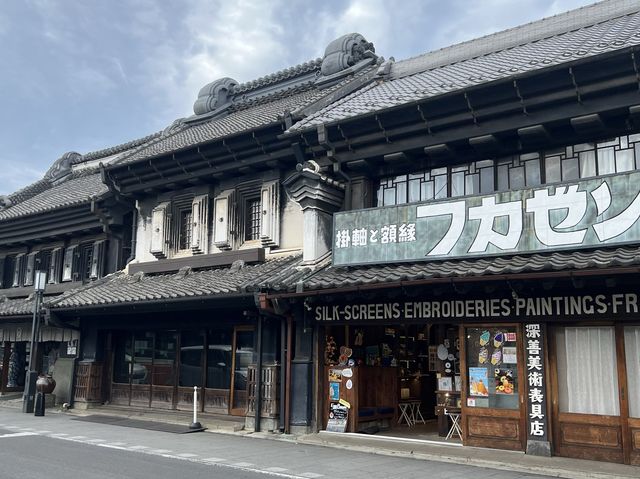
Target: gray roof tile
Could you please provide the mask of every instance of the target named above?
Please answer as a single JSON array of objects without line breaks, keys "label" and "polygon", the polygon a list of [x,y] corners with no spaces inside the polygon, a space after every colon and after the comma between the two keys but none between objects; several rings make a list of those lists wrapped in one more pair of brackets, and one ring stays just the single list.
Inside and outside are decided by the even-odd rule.
[{"label": "gray roof tile", "polygon": [[55,186],[48,183],[48,187],[23,200],[5,209],[0,210],[0,222],[28,215],[45,213],[60,208],[87,203],[93,198],[100,197],[108,192],[108,187],[102,182],[100,174],[89,171],[73,174],[71,178]]},{"label": "gray roof tile", "polygon": [[50,309],[111,305],[158,300],[168,300],[189,297],[215,297],[261,290],[272,281],[278,281],[282,278],[298,275],[296,268],[301,260],[301,256],[297,254],[270,259],[260,264],[248,265],[238,268],[230,267],[193,271],[184,275],[180,273],[149,275],[116,273],[72,291],[66,293],[49,302]]},{"label": "gray roof tile", "polygon": [[322,123],[329,124],[401,105],[434,97],[465,88],[515,76],[640,44],[640,1],[618,0],[610,2],[604,2],[499,33],[398,62],[392,65],[388,80],[362,89],[314,113],[294,125],[288,131],[297,132],[312,128]]},{"label": "gray roof tile", "polygon": [[9,299],[5,297],[0,297],[0,317],[19,316],[24,316],[33,314],[34,302],[32,298]]},{"label": "gray roof tile", "polygon": [[[500,275],[531,272],[576,271],[602,268],[635,266],[640,264],[640,246],[631,246],[609,249],[602,249],[513,256],[464,260],[437,261],[414,263],[387,264],[368,266],[336,267],[326,264],[317,271],[303,279],[304,291],[364,286],[405,281],[425,280],[436,278],[454,278],[480,276]],[[277,285],[279,290],[295,290],[295,282]]]}]

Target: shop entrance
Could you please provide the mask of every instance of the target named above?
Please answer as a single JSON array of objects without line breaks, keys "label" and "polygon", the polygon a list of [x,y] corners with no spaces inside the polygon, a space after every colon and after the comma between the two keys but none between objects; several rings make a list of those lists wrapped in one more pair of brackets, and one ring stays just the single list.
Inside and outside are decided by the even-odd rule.
[{"label": "shop entrance", "polygon": [[402,324],[398,325],[334,325],[325,327],[324,344],[324,379],[323,428],[336,428],[335,416],[342,416],[341,405],[349,405],[344,430],[350,432],[360,432],[418,439],[443,441],[450,433],[449,442],[461,442],[459,430],[453,426],[453,419],[459,426],[461,413],[460,347],[459,326],[450,324]]},{"label": "shop entrance", "polygon": [[552,404],[555,421],[554,434],[554,445],[556,454],[569,457],[592,459],[640,465],[640,325],[613,325],[556,327],[551,334],[550,358],[552,366],[552,385],[553,389]]}]

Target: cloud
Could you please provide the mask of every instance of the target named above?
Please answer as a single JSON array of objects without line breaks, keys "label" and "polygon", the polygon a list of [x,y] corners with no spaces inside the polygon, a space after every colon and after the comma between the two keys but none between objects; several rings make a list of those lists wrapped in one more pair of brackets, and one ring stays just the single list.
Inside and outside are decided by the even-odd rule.
[{"label": "cloud", "polygon": [[[270,73],[275,65],[289,66],[286,61],[285,27],[279,23],[279,12],[285,4],[279,0],[268,0],[228,2],[213,2],[206,0],[186,0],[181,6],[182,16],[178,26],[181,31],[173,33],[174,40],[161,42],[150,48],[149,54],[143,63],[143,70],[149,73],[149,93],[163,102],[164,116],[168,119],[191,114],[191,108],[200,88],[213,80],[227,76],[242,82]],[[139,23],[135,29],[144,29],[144,19],[136,18]]]},{"label": "cloud", "polygon": [[0,195],[12,193],[40,179],[44,176],[45,170],[42,170],[8,161],[0,160],[3,172],[0,176]]}]

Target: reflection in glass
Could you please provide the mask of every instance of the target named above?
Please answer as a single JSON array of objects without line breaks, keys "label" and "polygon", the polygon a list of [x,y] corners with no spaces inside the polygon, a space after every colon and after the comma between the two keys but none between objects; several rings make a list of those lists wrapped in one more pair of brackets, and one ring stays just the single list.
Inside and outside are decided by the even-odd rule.
[{"label": "reflection in glass", "polygon": [[185,387],[202,386],[203,360],[204,336],[202,332],[198,331],[182,331],[181,336],[180,363],[179,386]]},{"label": "reflection in glass", "polygon": [[249,365],[253,362],[254,342],[254,330],[237,330],[236,333],[235,349],[234,354],[235,355],[234,384],[233,389],[234,389],[232,409],[236,409],[246,407],[248,370]]},{"label": "reflection in glass", "polygon": [[213,389],[229,389],[231,381],[232,359],[232,345],[231,330],[209,330],[208,335],[207,364],[207,380],[206,387]]},{"label": "reflection in glass", "polygon": [[177,342],[177,333],[174,331],[161,331],[156,333],[153,370],[153,385],[173,386],[175,379],[175,365]]}]

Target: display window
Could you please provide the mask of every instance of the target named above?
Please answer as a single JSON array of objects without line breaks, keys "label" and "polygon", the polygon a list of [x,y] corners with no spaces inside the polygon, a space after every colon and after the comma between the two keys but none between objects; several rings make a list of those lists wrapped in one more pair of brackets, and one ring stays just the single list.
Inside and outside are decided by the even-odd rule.
[{"label": "display window", "polygon": [[516,327],[504,327],[499,327],[466,328],[467,399],[466,406],[471,407],[506,409],[516,409],[520,407],[519,401],[520,385],[518,370],[518,344]]}]

